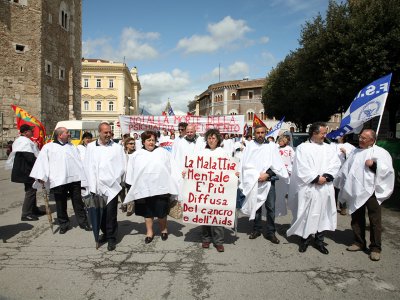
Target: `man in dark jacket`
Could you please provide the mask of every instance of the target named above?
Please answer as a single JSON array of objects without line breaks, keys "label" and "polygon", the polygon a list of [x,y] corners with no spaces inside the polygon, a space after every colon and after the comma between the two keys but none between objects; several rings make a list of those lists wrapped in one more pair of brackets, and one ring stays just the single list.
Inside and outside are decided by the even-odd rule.
[{"label": "man in dark jacket", "polygon": [[36,190],[32,186],[35,180],[29,176],[34,164],[39,151],[36,145],[30,139],[33,135],[33,128],[35,128],[25,124],[20,127],[21,135],[14,141],[12,148],[12,152],[10,155],[9,160],[13,161],[11,176],[11,182],[23,183],[25,187],[25,196],[22,211],[21,221],[34,221],[38,220],[38,215],[42,215],[46,214],[37,207]]}]

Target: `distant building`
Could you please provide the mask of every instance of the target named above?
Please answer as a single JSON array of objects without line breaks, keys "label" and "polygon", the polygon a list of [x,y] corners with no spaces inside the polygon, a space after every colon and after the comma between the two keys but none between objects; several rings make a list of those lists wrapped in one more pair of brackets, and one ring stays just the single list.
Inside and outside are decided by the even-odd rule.
[{"label": "distant building", "polygon": [[243,80],[239,80],[222,82],[210,85],[207,90],[198,96],[196,96],[196,107],[193,102],[189,102],[190,108],[190,112],[198,111],[198,115],[245,115],[245,121],[251,126],[255,113],[261,120],[266,120],[266,116],[263,105],[261,101],[262,97],[262,89],[266,79],[259,79],[253,80],[245,79]]},{"label": "distant building", "polygon": [[10,106],[14,104],[21,107],[39,119],[44,125],[48,133],[52,132],[57,122],[61,120],[76,119],[81,119],[81,96],[80,92],[81,84],[81,51],[82,45],[81,38],[82,34],[81,23],[81,0],[70,0],[66,1],[56,0],[32,0],[1,0],[0,5],[0,112],[3,117],[3,129],[0,133],[4,139],[12,139],[19,135],[16,128],[15,115]]},{"label": "distant building", "polygon": [[116,138],[120,136],[121,132],[118,126],[119,115],[139,115],[141,110],[139,104],[139,94],[141,87],[136,67],[129,70],[125,63],[121,63],[98,59],[82,59],[82,102],[81,107],[83,120],[88,120],[105,121],[109,122]]}]

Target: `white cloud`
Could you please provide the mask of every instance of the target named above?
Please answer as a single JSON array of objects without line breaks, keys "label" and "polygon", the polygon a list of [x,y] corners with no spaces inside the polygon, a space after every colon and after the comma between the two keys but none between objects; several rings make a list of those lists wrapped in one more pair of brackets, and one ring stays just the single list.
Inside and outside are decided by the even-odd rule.
[{"label": "white cloud", "polygon": [[264,63],[268,65],[272,65],[277,63],[277,61],[273,54],[271,52],[265,51],[261,53],[261,56]]},{"label": "white cloud", "polygon": [[138,60],[153,59],[159,56],[158,51],[149,43],[160,38],[160,34],[156,32],[140,32],[133,28],[129,27],[123,29],[119,38],[119,47],[114,47],[110,38],[99,38],[101,39],[83,41],[83,48],[82,52],[84,57],[90,58],[94,55],[105,59],[117,61],[122,61],[124,58],[128,60]]},{"label": "white cloud", "polygon": [[260,38],[259,41],[261,44],[267,44],[269,41],[269,37],[265,36],[264,36]]},{"label": "white cloud", "polygon": [[228,67],[228,75],[230,78],[234,78],[236,79],[245,77],[249,75],[249,67],[247,63],[238,61],[234,63]]},{"label": "white cloud", "polygon": [[210,72],[201,76],[201,80],[205,82],[217,83],[220,78],[221,81],[238,80],[243,78],[249,76],[250,70],[249,72],[249,67],[247,63],[241,61],[237,61],[232,64],[227,67],[228,68],[218,67],[215,68]]},{"label": "white cloud", "polygon": [[219,22],[210,24],[207,26],[209,34],[207,35],[194,35],[188,38],[184,38],[178,41],[177,49],[182,50],[185,54],[196,53],[207,53],[214,52],[219,49],[230,47],[237,41],[245,38],[245,34],[251,30],[251,28],[247,26],[245,20],[235,20],[228,16]]},{"label": "white cloud", "polygon": [[140,107],[144,107],[146,110],[155,115],[160,115],[163,110],[164,110],[169,98],[172,107],[176,115],[186,114],[188,102],[194,99],[194,96],[200,94],[202,90],[194,88],[189,76],[189,74],[179,69],[175,69],[170,72],[164,72],[145,74],[140,76],[140,79],[142,87],[140,94]]}]

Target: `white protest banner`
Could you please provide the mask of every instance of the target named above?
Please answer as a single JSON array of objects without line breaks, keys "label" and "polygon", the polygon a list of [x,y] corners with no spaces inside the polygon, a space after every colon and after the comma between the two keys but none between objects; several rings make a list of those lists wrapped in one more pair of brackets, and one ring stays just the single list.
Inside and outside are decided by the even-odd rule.
[{"label": "white protest banner", "polygon": [[180,195],[183,200],[183,222],[202,225],[219,226],[230,228],[234,227],[236,204],[236,199],[238,179],[235,173],[237,166],[236,162],[223,154],[219,151],[215,154],[211,151],[203,155],[190,155],[185,157],[185,168],[186,174],[183,183],[182,193]]},{"label": "white protest banner", "polygon": [[243,134],[242,130],[244,126],[244,115],[210,116],[196,116],[192,115],[180,116],[142,116],[144,115],[131,116],[123,115],[119,117],[122,134],[138,131],[152,130],[159,131],[165,129],[168,131],[177,131],[179,122],[184,122],[196,126],[196,133],[203,133],[212,128],[218,129],[220,132],[234,134]]}]

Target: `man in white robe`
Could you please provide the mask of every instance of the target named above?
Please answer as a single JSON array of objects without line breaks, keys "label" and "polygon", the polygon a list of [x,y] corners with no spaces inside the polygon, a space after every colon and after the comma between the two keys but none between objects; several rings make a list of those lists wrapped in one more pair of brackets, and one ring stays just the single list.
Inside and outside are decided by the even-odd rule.
[{"label": "man in white robe", "polygon": [[64,235],[69,229],[69,220],[67,210],[67,194],[70,194],[73,207],[79,227],[89,232],[91,229],[87,222],[87,218],[81,194],[81,182],[84,178],[81,158],[76,147],[69,142],[70,135],[67,128],[61,127],[55,130],[54,134],[56,138],[52,143],[45,144],[41,150],[35,163],[30,176],[38,180],[42,185],[45,183],[50,186],[50,190],[54,195],[56,205],[57,217],[60,228],[59,233]]},{"label": "man in white robe", "polygon": [[173,156],[180,172],[184,170],[184,163],[186,155],[196,153],[200,151],[205,149],[206,144],[203,137],[196,135],[196,129],[194,125],[189,124],[186,128],[186,133],[185,137],[181,139],[178,143],[174,143],[175,153],[173,150]]},{"label": "man in white robe", "polygon": [[381,246],[381,234],[382,230],[381,219],[381,206],[382,202],[390,197],[394,188],[395,175],[390,154],[384,149],[375,145],[376,135],[374,131],[370,129],[365,129],[360,133],[359,140],[359,149],[355,149],[350,155],[344,164],[334,182],[336,186],[340,189],[339,196],[339,200],[347,202],[348,208],[351,215],[351,224],[354,235],[354,243],[346,249],[349,251],[366,251],[366,246],[365,231],[366,227],[365,214],[365,210],[368,209],[368,214],[370,226],[370,259],[374,261],[380,260]]},{"label": "man in white robe", "polygon": [[179,133],[178,137],[176,137],[173,144],[171,154],[172,152],[172,158],[175,159],[177,150],[178,149],[178,145],[181,140],[183,140],[186,135],[186,129],[188,125],[186,122],[180,122],[178,125],[178,133]]},{"label": "man in white robe", "polygon": [[25,195],[22,210],[21,221],[37,221],[39,216],[46,214],[46,213],[37,207],[36,190],[32,186],[35,180],[29,176],[39,152],[37,145],[29,139],[33,136],[33,127],[23,123],[20,128],[20,136],[14,142],[12,146],[12,150],[6,163],[6,169],[12,169],[11,174],[11,181],[24,184]]},{"label": "man in white robe", "polygon": [[265,140],[266,130],[266,126],[257,125],[254,130],[255,135],[255,139],[247,144],[246,148],[243,153],[240,170],[240,188],[246,198],[241,209],[243,213],[250,216],[249,220],[254,220],[253,230],[248,237],[253,240],[261,235],[262,227],[261,223],[262,219],[262,206],[264,203],[267,211],[267,227],[266,238],[275,244],[279,244],[280,240],[276,237],[275,218],[275,202],[276,198],[275,189],[275,181],[279,175],[280,180],[288,180],[288,174],[286,169],[280,156],[276,145]]},{"label": "man in white robe", "polygon": [[228,156],[229,157],[233,157],[233,155],[235,151],[234,147],[235,143],[233,139],[232,139],[228,133],[224,134],[224,139],[221,145],[222,149],[225,151]]},{"label": "man in white robe", "polygon": [[115,250],[117,241],[117,235],[118,225],[117,221],[118,201],[118,195],[121,190],[121,179],[125,173],[126,163],[125,153],[122,146],[112,141],[112,133],[110,125],[103,121],[99,126],[99,138],[87,146],[85,158],[83,165],[87,181],[83,185],[87,188],[89,192],[101,197],[106,201],[100,227],[103,234],[99,241],[101,243],[108,242],[107,250],[111,251]]},{"label": "man in white robe", "polygon": [[334,231],[337,225],[337,215],[334,192],[333,180],[340,168],[340,161],[334,150],[334,147],[323,142],[327,132],[326,124],[322,122],[316,122],[311,125],[309,129],[309,134],[310,140],[299,145],[296,149],[296,154],[294,160],[289,190],[288,201],[288,206],[292,210],[293,218],[292,224],[287,232],[287,236],[293,235],[297,235],[301,237],[301,243],[299,248],[299,252],[305,252],[311,241],[311,235],[315,233],[315,246],[321,253],[325,254],[329,253],[324,244],[324,236],[323,231],[329,230]]}]

